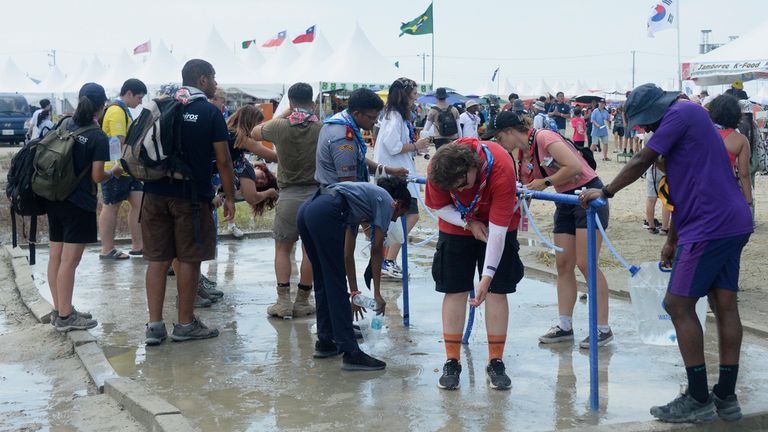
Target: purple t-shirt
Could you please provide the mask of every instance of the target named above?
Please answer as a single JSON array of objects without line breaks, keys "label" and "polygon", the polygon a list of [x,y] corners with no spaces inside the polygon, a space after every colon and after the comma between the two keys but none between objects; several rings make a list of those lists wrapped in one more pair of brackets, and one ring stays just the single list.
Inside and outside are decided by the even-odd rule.
[{"label": "purple t-shirt", "polygon": [[697,104],[687,101],[678,101],[667,110],[658,129],[647,143],[648,147],[666,158],[666,174],[673,208],[672,217],[679,236],[678,244],[687,244],[751,233],[753,229],[751,213],[745,198],[740,190],[730,164],[726,149],[706,110]]}]

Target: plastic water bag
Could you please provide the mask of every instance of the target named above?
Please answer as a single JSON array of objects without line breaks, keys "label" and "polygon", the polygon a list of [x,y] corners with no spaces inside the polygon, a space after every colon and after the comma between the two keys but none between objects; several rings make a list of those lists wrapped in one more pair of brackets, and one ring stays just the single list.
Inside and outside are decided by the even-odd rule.
[{"label": "plastic water bag", "polygon": [[[629,279],[629,289],[640,338],[643,343],[654,345],[677,345],[677,336],[671,318],[664,308],[663,303],[666,293],[671,273],[671,269],[662,268],[659,262],[645,262],[640,266],[640,270]],[[696,313],[704,330],[705,325],[707,306],[707,298],[700,298],[696,306]]]}]

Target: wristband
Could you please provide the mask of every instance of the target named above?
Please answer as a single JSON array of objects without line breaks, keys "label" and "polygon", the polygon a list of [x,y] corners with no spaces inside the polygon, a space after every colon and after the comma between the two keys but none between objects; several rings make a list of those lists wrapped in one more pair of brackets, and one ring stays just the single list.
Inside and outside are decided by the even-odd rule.
[{"label": "wristband", "polygon": [[601,189],[602,194],[607,198],[609,199],[614,197],[614,194],[609,192],[608,189],[608,185],[604,185]]}]

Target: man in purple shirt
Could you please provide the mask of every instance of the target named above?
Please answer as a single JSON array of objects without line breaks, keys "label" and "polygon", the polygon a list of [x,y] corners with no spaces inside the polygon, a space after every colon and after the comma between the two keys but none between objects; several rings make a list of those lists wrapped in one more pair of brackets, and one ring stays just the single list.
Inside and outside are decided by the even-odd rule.
[{"label": "man in purple shirt", "polygon": [[[672,272],[664,304],[673,321],[688,378],[688,391],[667,405],[652,407],[650,413],[660,420],[670,422],[707,422],[715,420],[715,414],[727,422],[741,419],[741,411],[735,392],[742,333],[737,301],[740,255],[754,228],[749,207],[732,171],[724,144],[704,109],[676,92],[666,92],[652,84],[645,84],[632,91],[625,106],[629,129],[637,125],[655,133],[644,149],[622,169],[613,181],[600,190],[590,189],[580,195],[584,204],[595,198],[609,198],[634,181],[662,155],[669,188],[669,200],[674,207],[669,234],[661,253],[661,262],[667,266],[672,265]],[[719,381],[709,393],[703,346],[703,333],[695,311],[695,305],[703,296],[708,296],[717,320],[720,352]]]}]

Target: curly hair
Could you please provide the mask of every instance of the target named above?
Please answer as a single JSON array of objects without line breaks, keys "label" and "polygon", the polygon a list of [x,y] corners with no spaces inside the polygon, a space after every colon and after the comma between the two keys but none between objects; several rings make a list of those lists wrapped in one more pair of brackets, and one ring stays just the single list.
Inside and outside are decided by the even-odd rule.
[{"label": "curly hair", "polygon": [[738,99],[730,95],[724,95],[717,96],[709,105],[709,114],[712,121],[717,124],[725,128],[732,129],[737,128],[741,119],[741,110],[739,104]]},{"label": "curly hair", "polygon": [[[262,171],[265,175],[266,183],[260,186],[257,184],[256,189],[258,192],[262,192],[271,189],[279,190],[276,177],[269,169],[265,163],[254,163],[253,168],[256,170]],[[275,206],[278,198],[269,198],[251,206],[255,216],[261,216],[267,210],[272,210]]]},{"label": "curly hair", "polygon": [[451,143],[442,146],[435,154],[432,158],[430,165],[430,170],[428,176],[428,181],[441,190],[452,190],[461,179],[466,176],[468,171],[473,168],[481,168],[482,162],[478,154],[468,146],[461,144]]},{"label": "curly hair", "polygon": [[387,176],[389,177],[382,177],[377,180],[377,185],[386,190],[393,199],[400,202],[402,208],[406,208],[410,205],[411,195],[407,187],[407,182],[402,177]]},{"label": "curly hair", "polygon": [[245,144],[248,139],[252,139],[250,135],[252,129],[264,120],[264,115],[261,109],[253,105],[244,105],[228,118],[227,125],[228,129],[234,132],[236,136],[234,146],[236,149],[240,149],[244,148]]}]

